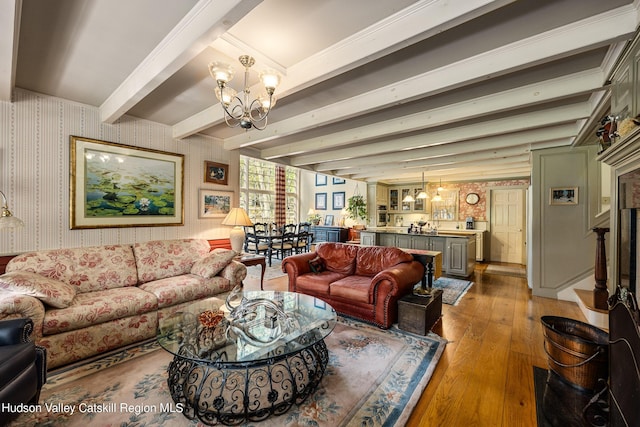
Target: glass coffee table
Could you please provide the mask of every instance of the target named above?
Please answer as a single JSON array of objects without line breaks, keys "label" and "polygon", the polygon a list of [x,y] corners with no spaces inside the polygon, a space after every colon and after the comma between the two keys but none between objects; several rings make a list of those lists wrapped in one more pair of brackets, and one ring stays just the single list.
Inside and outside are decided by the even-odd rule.
[{"label": "glass coffee table", "polygon": [[329,304],[312,296],[288,292],[257,291],[245,292],[237,288],[225,302],[215,298],[199,301],[172,316],[159,320],[158,344],[175,356],[168,368],[168,386],[174,402],[182,406],[184,415],[190,419],[197,419],[208,425],[222,424],[235,425],[248,421],[260,421],[270,416],[285,413],[294,404],[301,404],[319,386],[328,362],[328,353],[324,338],[335,328],[336,312]]}]

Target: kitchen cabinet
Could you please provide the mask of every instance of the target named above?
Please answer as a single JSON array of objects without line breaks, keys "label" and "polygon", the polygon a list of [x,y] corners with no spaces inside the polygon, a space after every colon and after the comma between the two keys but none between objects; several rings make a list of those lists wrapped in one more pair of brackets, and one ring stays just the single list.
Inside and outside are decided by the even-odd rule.
[{"label": "kitchen cabinet", "polygon": [[311,231],[313,234],[315,243],[324,242],[346,242],[348,239],[348,228],[339,227],[321,226],[312,226]]},{"label": "kitchen cabinet", "polygon": [[361,231],[360,236],[360,244],[363,246],[375,246],[376,244],[376,233],[374,232],[365,231]]},{"label": "kitchen cabinet", "polygon": [[378,240],[380,246],[397,246],[396,243],[396,234],[386,233],[382,233],[377,236]]},{"label": "kitchen cabinet", "polygon": [[437,251],[442,253],[442,272],[451,275],[455,275],[467,277],[473,273],[475,267],[476,249],[476,239],[474,234],[457,236],[458,235],[437,235],[409,234],[405,232],[382,232],[368,231],[361,233],[361,244],[370,245],[389,246],[393,246],[401,248]]},{"label": "kitchen cabinet", "polygon": [[475,261],[476,253],[475,249],[476,243],[475,238],[446,238],[446,251],[448,255],[448,264],[447,273],[451,275],[458,275],[466,277],[472,274],[475,266]]},{"label": "kitchen cabinet", "polygon": [[[403,186],[401,187],[390,187],[388,191],[388,211],[398,213],[398,212],[409,213],[422,213],[427,212],[428,205],[425,201],[425,199],[416,199],[416,196],[422,191],[422,187],[415,186]],[[413,202],[403,202],[402,200],[409,194],[414,197],[415,201]]]}]

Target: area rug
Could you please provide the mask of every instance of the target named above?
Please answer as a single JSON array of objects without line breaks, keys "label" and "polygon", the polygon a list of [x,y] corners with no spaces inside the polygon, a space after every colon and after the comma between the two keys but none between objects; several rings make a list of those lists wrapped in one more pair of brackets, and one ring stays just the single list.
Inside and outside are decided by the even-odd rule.
[{"label": "area rug", "polygon": [[510,266],[489,264],[483,273],[498,275],[502,275],[526,278],[526,270],[524,266]]},{"label": "area rug", "polygon": [[[294,405],[289,412],[260,422],[259,426],[403,426],[429,381],[447,342],[434,334],[424,337],[401,331],[394,327],[386,331],[351,319],[340,318],[334,330],[326,339],[329,355],[329,363],[319,388],[300,406]],[[51,375],[43,389],[38,410],[20,415],[13,425],[82,426],[192,426],[201,425],[184,417],[173,403],[168,390],[166,369],[173,356],[151,342]]]},{"label": "area rug", "polygon": [[447,277],[440,277],[433,282],[433,288],[440,289],[443,291],[443,296],[442,303],[456,306],[474,283],[470,281],[457,279]]},{"label": "area rug", "polygon": [[[272,267],[267,266],[265,270],[264,280],[266,281],[275,278],[286,276],[286,273],[282,272],[281,265],[281,260],[277,259],[272,259]],[[260,280],[261,271],[262,267],[258,265],[247,267],[247,277],[258,280]]]}]

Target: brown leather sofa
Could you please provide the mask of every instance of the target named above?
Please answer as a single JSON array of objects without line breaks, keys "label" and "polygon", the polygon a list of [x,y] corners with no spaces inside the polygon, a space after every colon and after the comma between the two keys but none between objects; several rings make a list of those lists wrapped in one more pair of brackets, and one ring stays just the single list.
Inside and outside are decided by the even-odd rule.
[{"label": "brown leather sofa", "polygon": [[397,300],[412,291],[413,286],[426,274],[423,265],[413,259],[412,255],[394,247],[362,246],[339,243],[323,243],[316,246],[316,251],[287,257],[282,261],[282,270],[288,274],[288,291],[315,296],[327,302],[339,313],[375,324],[385,330],[397,321]]}]

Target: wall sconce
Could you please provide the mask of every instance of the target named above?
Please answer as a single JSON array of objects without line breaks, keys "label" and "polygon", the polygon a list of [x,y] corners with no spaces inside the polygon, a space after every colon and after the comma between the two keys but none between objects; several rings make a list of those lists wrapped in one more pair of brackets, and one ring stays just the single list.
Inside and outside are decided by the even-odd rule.
[{"label": "wall sconce", "polygon": [[18,218],[13,216],[11,212],[8,207],[8,202],[6,197],[4,193],[0,190],[0,195],[2,195],[3,202],[0,213],[0,229],[10,229],[22,227],[24,226],[24,222]]}]

